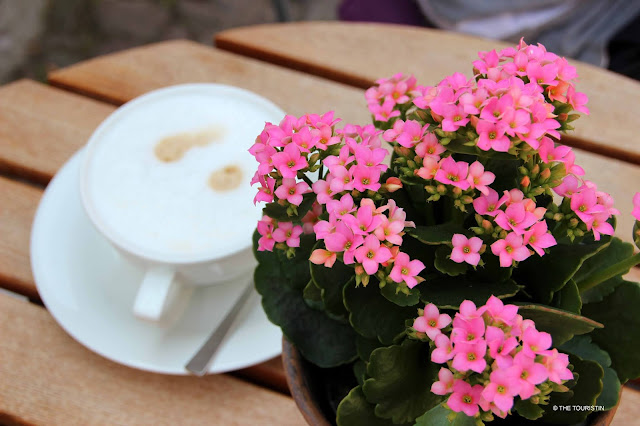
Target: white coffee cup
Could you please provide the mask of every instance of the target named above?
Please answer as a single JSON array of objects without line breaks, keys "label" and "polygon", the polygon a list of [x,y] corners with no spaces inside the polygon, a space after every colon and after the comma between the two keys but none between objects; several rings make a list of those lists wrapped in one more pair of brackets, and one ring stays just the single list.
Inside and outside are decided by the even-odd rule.
[{"label": "white coffee cup", "polygon": [[285,113],[270,101],[244,89],[214,84],[186,84],[156,90],[135,99],[115,111],[98,127],[89,140],[81,171],[80,189],[83,206],[95,227],[127,260],[147,268],[133,305],[134,315],[152,321],[163,321],[189,288],[226,282],[244,276],[256,265],[251,252],[251,238],[261,211],[252,202],[255,190],[250,187],[255,161],[247,151],[267,121],[278,123]]}]

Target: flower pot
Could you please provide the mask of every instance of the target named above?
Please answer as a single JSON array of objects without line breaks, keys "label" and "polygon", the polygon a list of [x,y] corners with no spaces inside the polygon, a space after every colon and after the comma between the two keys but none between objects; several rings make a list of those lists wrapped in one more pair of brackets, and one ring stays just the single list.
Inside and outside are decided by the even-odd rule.
[{"label": "flower pot", "polygon": [[[312,426],[328,426],[335,425],[335,411],[340,400],[340,394],[345,397],[350,388],[345,390],[344,382],[332,386],[331,379],[340,379],[344,381],[344,376],[353,373],[350,367],[342,367],[330,369],[322,369],[305,360],[295,346],[283,337],[283,360],[286,377],[292,396],[307,423]],[[619,404],[609,411],[596,413],[588,418],[584,426],[607,426],[611,423]]]}]

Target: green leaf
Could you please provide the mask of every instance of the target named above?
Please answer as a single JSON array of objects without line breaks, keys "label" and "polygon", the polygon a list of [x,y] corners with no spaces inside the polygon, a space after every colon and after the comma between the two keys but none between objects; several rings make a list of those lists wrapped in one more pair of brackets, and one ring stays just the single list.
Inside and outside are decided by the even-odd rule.
[{"label": "green leaf", "polygon": [[357,335],[356,342],[357,352],[360,359],[368,362],[371,354],[374,350],[380,347],[384,346],[377,338],[373,339],[369,339],[364,337],[360,335]]},{"label": "green leaf", "polygon": [[596,404],[604,406],[606,410],[613,408],[618,402],[621,385],[616,373],[611,367],[611,359],[609,354],[593,343],[589,335],[583,335],[579,336],[575,336],[569,341],[557,348],[563,352],[572,354],[577,356],[584,360],[589,360],[597,363],[604,369],[603,386],[603,391],[598,397]]},{"label": "green leaf", "polygon": [[472,281],[467,274],[459,277],[445,277],[428,280],[422,283],[418,286],[421,292],[421,300],[425,303],[433,303],[441,308],[447,308],[458,309],[460,304],[465,300],[471,300],[477,305],[484,304],[492,294],[501,299],[513,296],[519,291],[520,287],[512,280],[508,280],[500,282],[486,282]]},{"label": "green leaf", "polygon": [[377,339],[384,344],[391,344],[396,336],[405,331],[405,319],[417,317],[417,310],[414,308],[398,306],[381,295],[377,280],[373,276],[367,287],[345,286],[344,291],[344,299],[345,305],[350,313],[349,320],[355,331],[368,339]]},{"label": "green leaf", "polygon": [[609,240],[603,236],[601,242],[589,244],[573,244],[569,245],[559,244],[550,248],[548,253],[542,257],[535,255],[520,263],[513,273],[517,282],[526,286],[526,291],[533,296],[538,303],[547,304],[551,303],[554,292],[559,291],[573,276],[581,266],[584,261],[606,247]]},{"label": "green leaf", "polygon": [[[307,264],[311,246],[305,241],[298,250],[294,259],[288,259],[279,252],[259,252],[256,256],[260,262],[254,273],[254,280],[257,291],[262,295],[262,307],[270,321],[281,327],[283,333],[300,351],[305,358],[317,365],[325,368],[332,367],[350,362],[356,358],[355,333],[350,326],[330,319],[322,312],[315,310],[308,306],[303,297],[303,290],[309,282],[309,268]],[[257,246],[257,236],[254,235],[254,251]]]},{"label": "green leaf", "polygon": [[603,328],[602,324],[586,317],[562,310],[540,305],[527,304],[518,306],[518,313],[526,319],[530,319],[534,321],[538,330],[551,334],[553,341],[553,345],[556,347],[571,339],[575,335],[579,335],[588,333],[597,328]]},{"label": "green leaf", "polygon": [[321,291],[315,284],[311,279],[305,288],[304,287],[303,293],[303,297],[307,305],[313,309],[321,311],[325,310],[324,309],[324,305],[322,301],[321,295]]},{"label": "green leaf", "polygon": [[390,421],[377,417],[374,412],[374,405],[367,402],[360,385],[353,389],[349,393],[340,403],[337,410],[337,426],[390,426]]},{"label": "green leaf", "polygon": [[[602,250],[592,257],[586,260],[575,275],[574,278],[579,289],[584,280],[593,274],[617,263],[633,255],[634,250],[633,245],[622,241],[618,238],[614,237],[608,247]],[[622,274],[603,282],[592,288],[582,292],[582,299],[584,303],[599,302],[607,295],[612,293],[618,285],[623,282]]]},{"label": "green leaf", "polygon": [[583,314],[603,324],[605,328],[601,330],[595,330],[591,334],[593,342],[603,349],[611,356],[612,366],[616,371],[621,383],[640,376],[640,316],[637,309],[640,305],[640,284],[624,281],[610,294],[604,297],[601,302],[593,303],[588,303],[583,306]]},{"label": "green leaf", "polygon": [[521,416],[529,420],[535,420],[543,416],[544,412],[540,405],[534,404],[529,400],[523,400],[519,399],[515,402],[514,407],[515,411]]},{"label": "green leaf", "polygon": [[551,306],[567,311],[577,314],[581,314],[582,302],[578,288],[572,278],[563,288],[554,294]]},{"label": "green leaf", "polygon": [[[346,285],[350,285],[355,286],[355,273],[353,268],[346,265],[340,261],[336,261],[332,268],[328,268],[323,265],[319,265],[309,262],[311,275],[312,279],[317,287],[321,289],[321,297],[327,312],[333,318],[346,321],[348,316],[348,312],[344,306],[343,297],[343,290]],[[319,241],[314,247],[314,249],[318,248],[321,244]]]},{"label": "green leaf", "polygon": [[439,271],[450,276],[457,276],[465,273],[468,267],[467,263],[458,263],[453,261],[448,257],[451,253],[451,248],[445,245],[441,245],[436,251],[436,256],[434,264],[435,268]]},{"label": "green leaf", "polygon": [[409,289],[405,284],[394,283],[391,279],[385,283],[385,286],[380,289],[381,294],[388,300],[400,306],[414,306],[420,302],[420,292],[419,288],[415,287],[413,289]]},{"label": "green leaf", "polygon": [[442,397],[434,394],[430,391],[431,385],[436,379],[440,366],[430,361],[428,344],[407,339],[402,344],[377,349],[371,355],[367,370],[369,377],[363,385],[363,391],[368,401],[376,404],[375,413],[378,417],[390,419],[396,424],[415,421],[416,418],[442,402]]},{"label": "green leaf", "polygon": [[[428,411],[421,416],[417,418],[414,426],[476,426],[475,418],[467,416],[462,412],[456,413],[446,408],[441,403]],[[450,415],[452,419],[449,418]]]},{"label": "green leaf", "polygon": [[366,362],[360,359],[353,364],[353,372],[359,385],[362,386],[367,378],[366,374],[366,370],[367,366]]},{"label": "green leaf", "polygon": [[287,207],[281,205],[276,202],[266,204],[263,209],[263,213],[275,220],[288,222],[296,220],[301,220],[311,208],[317,196],[313,193],[310,193],[303,195],[303,199],[300,205],[296,207],[297,211],[297,215],[289,216],[287,213]]},{"label": "green leaf", "polygon": [[559,410],[553,411],[552,408],[555,405],[587,406],[596,405],[596,400],[602,389],[602,380],[604,373],[602,368],[595,362],[581,359],[575,356],[570,356],[570,361],[574,368],[574,373],[578,374],[577,383],[572,387],[571,392],[553,392],[546,409],[542,420],[549,423],[571,425],[583,421],[592,411],[586,411],[574,410],[569,411]]},{"label": "green leaf", "polygon": [[411,228],[407,229],[407,233],[413,237],[426,244],[440,245],[441,244],[451,244],[451,241],[454,234],[462,234],[468,237],[471,235],[467,229],[456,223],[443,223],[443,224],[428,226],[418,226],[415,228]]}]

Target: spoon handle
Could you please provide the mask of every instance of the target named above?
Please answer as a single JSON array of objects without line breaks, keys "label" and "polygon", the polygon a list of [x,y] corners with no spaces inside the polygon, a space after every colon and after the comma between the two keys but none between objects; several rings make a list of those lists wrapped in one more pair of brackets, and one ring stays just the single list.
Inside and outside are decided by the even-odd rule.
[{"label": "spoon handle", "polygon": [[208,371],[211,363],[220,345],[227,334],[238,314],[253,292],[253,282],[251,282],[243,292],[218,326],[213,331],[207,340],[186,365],[185,368],[194,375],[201,376],[205,375]]}]

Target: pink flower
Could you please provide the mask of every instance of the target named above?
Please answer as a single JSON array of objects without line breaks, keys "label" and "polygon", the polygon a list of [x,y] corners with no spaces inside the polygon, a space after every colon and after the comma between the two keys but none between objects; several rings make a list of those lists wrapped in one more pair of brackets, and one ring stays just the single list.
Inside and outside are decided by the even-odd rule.
[{"label": "pink flower", "polygon": [[303,199],[303,194],[311,192],[311,189],[306,182],[300,182],[296,183],[296,178],[283,178],[282,185],[277,188],[275,192],[279,199],[286,200],[290,203],[299,206]]},{"label": "pink flower", "polygon": [[588,97],[584,93],[576,92],[574,87],[570,86],[567,91],[567,96],[568,102],[576,111],[581,112],[589,116],[589,109],[585,106],[588,101]]},{"label": "pink flower", "polygon": [[441,334],[441,329],[447,326],[451,323],[451,317],[446,314],[440,314],[438,309],[435,305],[430,303],[425,306],[423,315],[415,319],[413,325],[414,329],[420,332],[426,333],[431,340],[435,340]]},{"label": "pink flower", "polygon": [[549,375],[547,370],[544,365],[536,362],[534,358],[528,356],[522,352],[515,355],[513,365],[511,368],[514,374],[518,379],[520,389],[519,394],[524,401],[540,391],[535,386],[547,380]]},{"label": "pink flower", "polygon": [[510,267],[514,261],[522,261],[530,256],[530,252],[523,244],[522,237],[513,232],[508,234],[506,238],[498,240],[491,245],[492,253],[500,258],[500,267]]},{"label": "pink flower", "polygon": [[303,231],[302,226],[298,225],[294,225],[290,222],[278,222],[278,228],[273,231],[273,239],[277,242],[283,242],[289,247],[300,247],[300,236]]},{"label": "pink flower", "polygon": [[435,363],[443,364],[452,359],[454,355],[452,343],[446,335],[442,334],[435,335],[435,344],[436,348],[431,352],[431,361]]},{"label": "pink flower", "polygon": [[318,222],[320,214],[322,214],[322,206],[318,203],[314,201],[311,208],[304,216],[301,220],[303,225],[303,232],[306,234],[312,234],[314,225]]},{"label": "pink flower", "polygon": [[401,235],[400,235],[403,231],[405,226],[404,221],[390,221],[385,216],[381,216],[382,221],[380,225],[375,229],[374,233],[380,241],[388,241],[393,244],[400,246],[403,240]]},{"label": "pink flower", "polygon": [[498,369],[492,372],[490,376],[490,382],[483,391],[482,395],[488,402],[492,402],[501,410],[507,412],[513,407],[513,397],[519,394],[520,386],[519,379],[515,371]]},{"label": "pink flower", "polygon": [[500,199],[499,194],[494,190],[488,187],[488,193],[480,196],[473,201],[473,205],[475,210],[478,214],[485,215],[493,216],[494,217],[500,212],[499,207],[505,202],[504,198]]},{"label": "pink flower", "polygon": [[377,169],[380,173],[387,169],[386,165],[382,163],[388,154],[387,150],[383,148],[375,148],[361,145],[357,145],[355,151],[355,159],[359,166],[365,166],[369,168]]},{"label": "pink flower", "polygon": [[349,164],[354,161],[355,157],[351,153],[348,146],[344,145],[340,150],[339,156],[328,156],[323,160],[323,164],[330,170],[337,165],[341,166],[345,166]]},{"label": "pink flower", "polygon": [[374,231],[382,222],[382,218],[379,214],[374,214],[374,210],[369,206],[364,205],[358,209],[355,217],[351,214],[343,215],[343,220],[352,230],[356,234],[365,236]]},{"label": "pink flower", "polygon": [[330,217],[328,221],[321,220],[314,224],[313,229],[314,234],[315,232],[317,240],[324,239],[329,235],[336,232],[336,221],[334,217]]},{"label": "pink flower", "polygon": [[469,169],[468,180],[472,189],[475,188],[479,190],[483,195],[488,195],[489,191],[488,185],[494,182],[495,178],[495,174],[484,170],[484,166],[480,162],[476,161],[470,165]]},{"label": "pink flower", "polygon": [[606,235],[613,235],[615,231],[612,225],[606,221],[611,217],[606,211],[601,213],[595,213],[592,217],[591,222],[586,224],[587,225],[587,229],[592,231],[594,235],[594,240],[599,241],[601,237],[601,234]]},{"label": "pink flower", "polygon": [[508,231],[511,230],[517,234],[520,235],[524,234],[525,230],[530,227],[538,221],[538,219],[535,214],[526,210],[524,203],[519,202],[517,203],[511,203],[504,212],[499,212],[496,217],[495,221],[499,226]]},{"label": "pink flower", "polygon": [[495,123],[484,120],[479,120],[476,126],[476,130],[479,136],[477,147],[485,151],[492,149],[499,152],[506,152],[509,150],[511,143],[510,139],[505,134],[506,126],[501,123]]},{"label": "pink flower", "polygon": [[[333,136],[333,130],[332,126],[325,123],[318,123],[318,126],[310,131],[311,137],[312,137],[310,145],[318,148],[322,150],[326,150],[328,146],[336,144],[340,142],[340,136]],[[295,135],[294,140],[295,142]]]},{"label": "pink flower", "polygon": [[483,372],[487,365],[485,358],[486,350],[487,348],[485,340],[480,340],[475,343],[465,343],[461,341],[455,344],[454,349],[455,355],[453,359],[452,367],[461,372],[465,372],[471,370],[479,373]]},{"label": "pink flower", "polygon": [[331,168],[331,173],[332,179],[330,183],[330,188],[333,193],[338,193],[344,191],[351,191],[354,187],[353,175],[352,171],[343,166],[337,165]]},{"label": "pink flower", "polygon": [[459,314],[456,315],[456,318],[460,318],[460,319],[468,321],[477,318],[481,317],[485,310],[485,307],[476,308],[476,306],[473,302],[469,300],[465,300],[460,304],[459,309]]},{"label": "pink flower", "polygon": [[386,122],[390,119],[394,117],[400,116],[400,111],[394,109],[396,103],[391,99],[386,98],[382,104],[377,103],[369,103],[368,107],[371,113],[373,114],[376,121],[381,121]]},{"label": "pink flower", "polygon": [[497,323],[497,325],[503,325],[512,326],[515,324],[518,308],[516,305],[506,305],[498,298],[492,295],[485,305],[486,310],[484,312],[489,316],[493,323]]},{"label": "pink flower", "polygon": [[633,206],[632,215],[636,220],[640,221],[640,192],[638,192],[634,195],[633,200]]},{"label": "pink flower", "polygon": [[415,150],[417,155],[421,157],[433,157],[436,161],[440,159],[440,154],[446,151],[446,148],[439,143],[435,135],[431,133],[427,133],[419,144],[415,146]]},{"label": "pink flower", "polygon": [[425,156],[423,161],[423,165],[420,169],[413,171],[416,175],[426,180],[430,180],[434,178],[438,171],[440,166],[440,164],[436,158],[431,156]]},{"label": "pink flower", "polygon": [[439,182],[456,186],[463,190],[468,189],[470,185],[467,179],[468,170],[469,164],[463,161],[457,162],[451,157],[446,157],[440,161],[440,167],[435,176],[435,180],[439,181]]},{"label": "pink flower", "polygon": [[351,229],[343,222],[339,222],[336,226],[336,232],[326,235],[324,238],[325,245],[327,249],[333,252],[345,252],[343,257],[345,265],[354,263],[355,250],[365,241],[362,235],[355,235]]},{"label": "pink flower", "polygon": [[344,194],[340,200],[331,200],[326,203],[326,208],[329,215],[338,216],[343,216],[350,213],[354,212],[356,210],[352,196],[349,194]]},{"label": "pink flower", "polygon": [[309,128],[305,126],[292,136],[292,142],[298,146],[301,152],[307,153],[316,146],[311,132]]},{"label": "pink flower", "polygon": [[452,239],[453,249],[450,257],[452,261],[459,263],[466,262],[473,266],[477,266],[480,260],[479,251],[483,243],[481,239],[477,237],[473,237],[469,239],[465,236],[461,234],[455,234]]},{"label": "pink flower", "polygon": [[418,144],[427,134],[428,124],[423,126],[415,120],[407,120],[402,128],[402,132],[395,138],[395,141],[402,146],[408,148],[412,148]]},{"label": "pink flower", "polygon": [[273,251],[274,246],[276,242],[273,236],[273,223],[271,218],[267,216],[263,216],[262,220],[259,221],[257,225],[257,230],[261,237],[258,242],[258,251]]},{"label": "pink flower", "polygon": [[434,382],[431,387],[431,392],[437,395],[446,395],[453,392],[454,377],[452,372],[446,368],[441,368],[438,374],[438,381]]},{"label": "pink flower", "polygon": [[581,183],[577,177],[571,174],[566,176],[563,180],[561,184],[553,188],[554,192],[563,197],[569,197],[578,190],[581,185]]},{"label": "pink flower", "polygon": [[260,176],[260,181],[262,186],[258,190],[258,192],[254,198],[254,206],[258,202],[266,202],[268,203],[273,201],[274,189],[275,184],[276,180],[270,177],[264,178]]},{"label": "pink flower", "polygon": [[478,406],[483,389],[483,385],[474,385],[473,387],[468,383],[458,378],[453,385],[453,392],[447,401],[447,404],[452,411],[457,412],[464,412],[468,417],[473,417],[480,411]]},{"label": "pink flower", "polygon": [[372,275],[376,273],[379,268],[379,264],[388,261],[391,257],[391,251],[385,246],[380,244],[380,242],[375,235],[370,235],[365,238],[363,245],[355,250],[355,256],[358,262],[362,264],[367,274]]},{"label": "pink flower", "polygon": [[537,331],[534,327],[530,327],[523,331],[522,339],[523,347],[522,353],[533,358],[538,354],[543,352],[551,347],[552,341],[551,335],[549,333]]},{"label": "pink flower", "polygon": [[294,144],[289,144],[285,146],[283,151],[273,154],[272,158],[273,164],[282,175],[285,178],[293,178],[297,176],[297,171],[306,168],[308,165],[306,158],[301,156],[300,150],[298,146]]},{"label": "pink flower", "polygon": [[334,264],[337,258],[336,253],[327,250],[321,249],[317,249],[312,252],[310,259],[311,262],[318,265],[322,264],[326,267],[331,268]]},{"label": "pink flower", "polygon": [[568,355],[559,352],[555,348],[544,353],[543,364],[546,368],[549,375],[549,380],[560,385],[565,380],[569,380],[573,379],[573,373],[568,369],[569,359]]},{"label": "pink flower", "polygon": [[402,188],[404,186],[403,185],[399,178],[395,177],[389,177],[386,181],[384,185],[384,187],[388,192],[392,193]]},{"label": "pink flower", "polygon": [[326,180],[321,179],[313,183],[312,187],[314,192],[317,196],[317,202],[320,204],[325,204],[329,201],[332,200],[332,196],[333,192],[330,187],[330,183]]},{"label": "pink flower", "polygon": [[573,194],[571,198],[571,208],[583,222],[588,223],[592,220],[592,215],[595,213],[599,213],[604,211],[604,207],[598,204],[596,190],[588,187],[583,187],[580,191]]},{"label": "pink flower", "polygon": [[547,224],[544,220],[537,223],[524,233],[524,238],[523,243],[530,246],[540,256],[544,256],[544,249],[557,245],[557,243],[554,237],[548,231]]},{"label": "pink flower", "polygon": [[444,118],[442,122],[442,130],[455,132],[460,127],[464,127],[469,121],[468,114],[464,111],[464,107],[461,105],[454,105],[450,104],[445,106],[444,113],[442,114]]},{"label": "pink flower", "polygon": [[488,326],[485,333],[485,339],[488,345],[490,357],[496,360],[499,366],[503,368],[507,368],[511,366],[512,362],[512,357],[511,352],[519,346],[517,339],[513,336],[506,338],[504,331],[498,327]]},{"label": "pink flower", "polygon": [[367,190],[378,191],[381,185],[379,182],[380,174],[380,170],[375,167],[368,167],[363,165],[357,164],[353,169],[353,188],[361,192],[365,192]]}]

